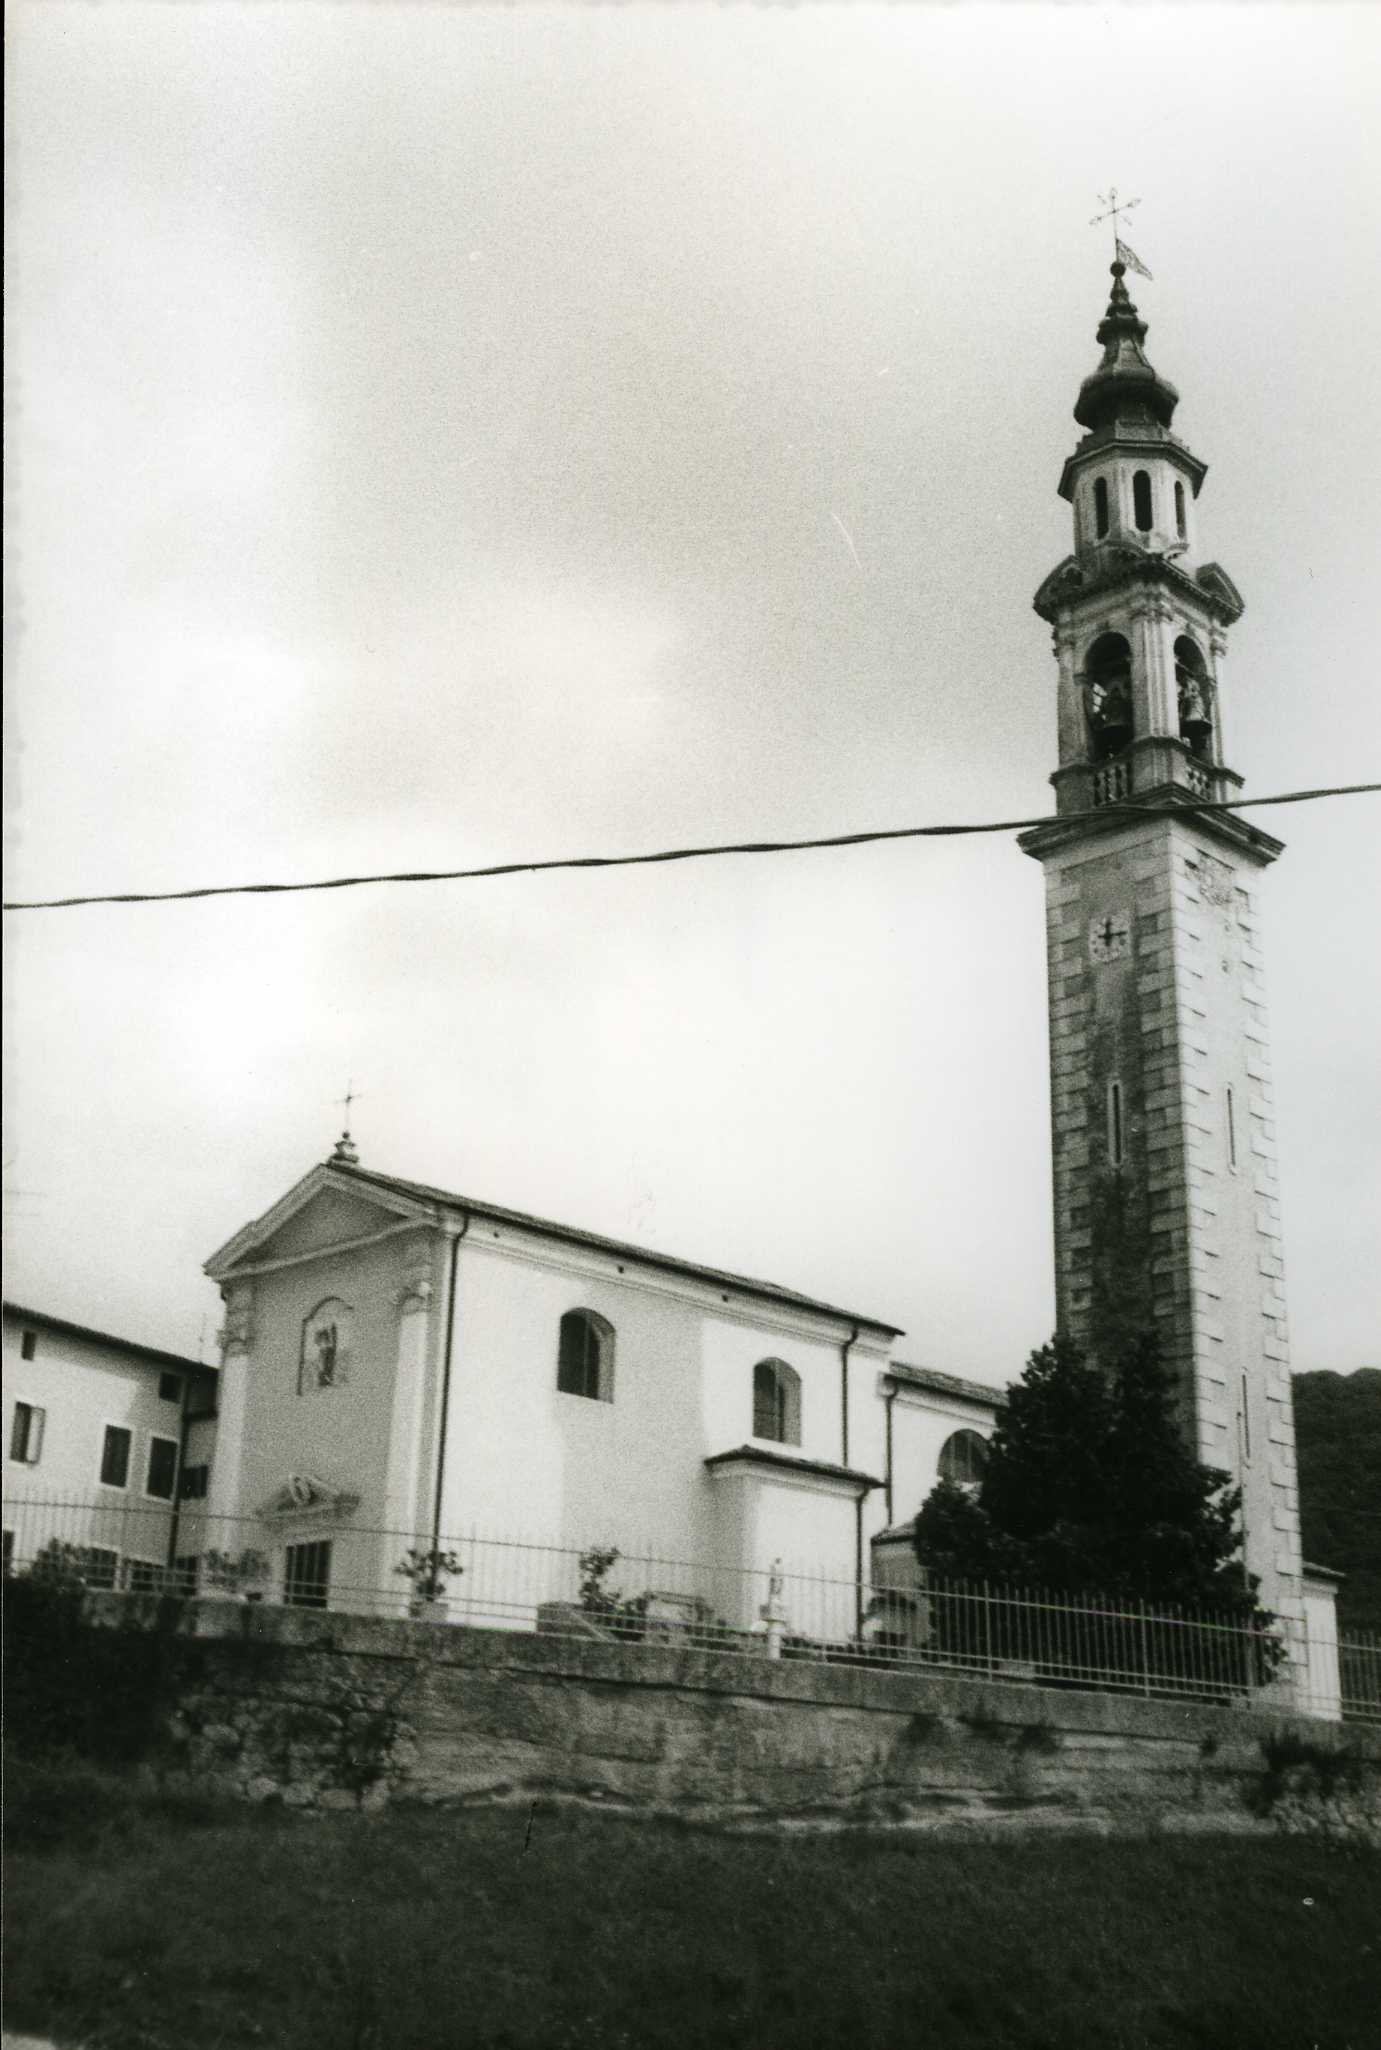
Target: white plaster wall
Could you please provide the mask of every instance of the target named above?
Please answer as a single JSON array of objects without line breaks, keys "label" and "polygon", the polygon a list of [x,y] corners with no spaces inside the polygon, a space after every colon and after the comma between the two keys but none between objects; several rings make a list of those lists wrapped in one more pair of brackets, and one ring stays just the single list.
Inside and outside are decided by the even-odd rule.
[{"label": "white plaster wall", "polygon": [[[54,1534],[71,1543],[100,1545],[121,1555],[161,1563],[166,1559],[172,1504],[145,1494],[150,1441],[155,1436],[180,1441],[182,1403],[163,1401],[157,1392],[162,1369],[89,1341],[6,1315],[4,1319],[4,1527],[15,1532],[15,1560],[31,1559]],[[21,1400],[46,1412],[41,1457],[36,1465],[9,1459],[15,1406]],[[119,1426],[132,1432],[127,1487],[121,1491],[100,1485],[99,1476],[106,1424]],[[36,1355],[30,1362],[21,1358],[21,1336],[26,1328],[36,1333]]]},{"label": "white plaster wall", "polygon": [[801,1436],[799,1446],[786,1448],[812,1459],[843,1463],[843,1407],[841,1389],[841,1350],[847,1331],[836,1341],[775,1328],[771,1323],[751,1323],[742,1318],[706,1317],[703,1321],[704,1398],[702,1431],[705,1453],[724,1451],[745,1443],[775,1444],[753,1436],[753,1367],[764,1358],[779,1358],[795,1370],[801,1381]]},{"label": "white plaster wall", "polygon": [[972,1406],[947,1401],[942,1395],[900,1391],[893,1406],[893,1522],[912,1520],[938,1481],[939,1454],[948,1438],[958,1430],[971,1429],[986,1438],[991,1436],[995,1419]]},{"label": "white plaster wall", "polygon": [[[855,1496],[804,1479],[798,1482],[771,1477],[753,1487],[751,1536],[745,1563],[765,1587],[767,1570],[780,1558],[787,1577],[784,1598],[787,1632],[827,1639],[851,1636],[855,1627],[858,1600],[855,1589],[857,1538]],[[867,1571],[866,1544],[863,1569]]]},{"label": "white plaster wall", "polygon": [[721,1569],[703,1587],[718,1616],[738,1629],[760,1629],[772,1568],[780,1563],[785,1583],[781,1602],[787,1633],[824,1638],[845,1638],[854,1631],[858,1602],[855,1583],[857,1555],[856,1491],[845,1483],[745,1464],[715,1472],[713,1483],[724,1542],[716,1556]]},{"label": "white plaster wall", "polygon": [[[776,1487],[744,1489],[706,1470],[705,1458],[752,1442],[752,1367],[765,1356],[784,1359],[801,1377],[802,1456],[838,1463],[842,1452],[841,1344],[818,1319],[723,1299],[723,1291],[477,1219],[460,1247],[443,1522],[468,1561],[461,1599],[472,1613],[574,1597],[579,1550],[616,1546],[623,1557],[608,1579],[626,1595],[655,1589],[706,1593],[723,1614],[745,1566],[756,1570],[787,1554],[815,1572],[852,1576],[854,1545],[852,1490],[842,1512],[836,1498]],[[614,1327],[613,1401],[565,1395],[556,1386],[560,1316],[576,1307],[592,1311]],[[883,1421],[875,1390],[882,1345],[854,1346],[850,1369],[850,1457],[882,1476]],[[714,1563],[727,1576],[724,1589],[704,1590],[676,1565],[686,1561]],[[521,1554],[483,1545],[465,1552],[472,1537],[526,1541],[537,1549]]]},{"label": "white plaster wall", "polygon": [[[701,1556],[710,1533],[700,1396],[699,1311],[664,1292],[598,1268],[579,1254],[568,1260],[559,1246],[534,1247],[520,1235],[476,1221],[459,1257],[443,1519],[446,1529],[578,1547],[617,1545],[624,1551],[661,1549],[672,1557]],[[605,1318],[614,1330],[613,1401],[607,1402],[563,1393],[556,1388],[560,1318],[579,1307]]]},{"label": "white plaster wall", "polygon": [[1311,1581],[1306,1575],[1303,1585],[1303,1608],[1307,1637],[1306,1712],[1322,1719],[1339,1721],[1342,1716],[1342,1695],[1335,1590],[1331,1583]]}]

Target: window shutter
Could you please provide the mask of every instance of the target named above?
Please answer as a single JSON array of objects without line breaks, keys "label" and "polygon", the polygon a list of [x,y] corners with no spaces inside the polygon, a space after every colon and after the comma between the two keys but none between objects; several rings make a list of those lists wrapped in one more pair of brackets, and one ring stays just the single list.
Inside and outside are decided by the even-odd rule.
[{"label": "window shutter", "polygon": [[46,1410],[42,1408],[30,1408],[30,1415],[26,1456],[29,1463],[35,1465],[39,1463],[42,1451],[46,1416]]}]

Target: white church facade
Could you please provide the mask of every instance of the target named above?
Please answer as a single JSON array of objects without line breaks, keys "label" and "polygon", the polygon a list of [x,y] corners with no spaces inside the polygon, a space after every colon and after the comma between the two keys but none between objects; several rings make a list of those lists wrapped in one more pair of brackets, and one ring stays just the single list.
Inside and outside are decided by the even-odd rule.
[{"label": "white church facade", "polygon": [[895,1326],[791,1291],[362,1167],[348,1141],[207,1262],[226,1300],[219,1448],[209,1516],[250,1519],[275,1589],[328,1601],[405,1595],[394,1573],[404,1549],[454,1551],[469,1538],[569,1556],[595,1547],[713,1569],[715,1610],[738,1628],[753,1622],[774,1563],[849,1592],[871,1576],[870,1544],[892,1517],[912,1517],[943,1467],[973,1456],[970,1441],[990,1431],[1002,1396],[949,1376],[894,1362]]}]

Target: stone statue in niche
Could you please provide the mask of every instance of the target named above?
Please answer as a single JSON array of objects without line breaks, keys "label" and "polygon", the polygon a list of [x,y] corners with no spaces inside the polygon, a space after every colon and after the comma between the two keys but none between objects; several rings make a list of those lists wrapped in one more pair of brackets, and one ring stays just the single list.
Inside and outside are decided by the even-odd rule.
[{"label": "stone statue in niche", "polygon": [[349,1380],[352,1348],[353,1314],[349,1306],[337,1298],[327,1298],[304,1320],[298,1374],[298,1394],[304,1394],[311,1390],[326,1390],[340,1387]]},{"label": "stone statue in niche", "polygon": [[335,1322],[320,1324],[313,1334],[316,1357],[315,1369],[317,1385],[321,1387],[331,1386],[335,1383],[338,1345],[338,1331]]}]

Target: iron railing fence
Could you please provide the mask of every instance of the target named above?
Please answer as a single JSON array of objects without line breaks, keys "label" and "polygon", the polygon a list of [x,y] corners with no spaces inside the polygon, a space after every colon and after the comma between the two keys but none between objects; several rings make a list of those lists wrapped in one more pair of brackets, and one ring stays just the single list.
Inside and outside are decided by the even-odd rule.
[{"label": "iron railing fence", "polygon": [[851,1579],[798,1567],[768,1569],[668,1558],[654,1551],[589,1548],[469,1533],[441,1536],[312,1519],[309,1506],[289,1527],[152,1503],[27,1497],[4,1502],[4,1572],[66,1575],[92,1588],[183,1597],[198,1595],[569,1636],[703,1648],[807,1662],[893,1667],[1170,1699],[1229,1702],[1260,1695],[1328,1717],[1381,1725],[1381,1636],[1326,1637],[1295,1617],[1254,1629],[1230,1617],[1118,1600],[1079,1600],[1039,1590],[963,1583],[920,1574],[910,1586]]}]

